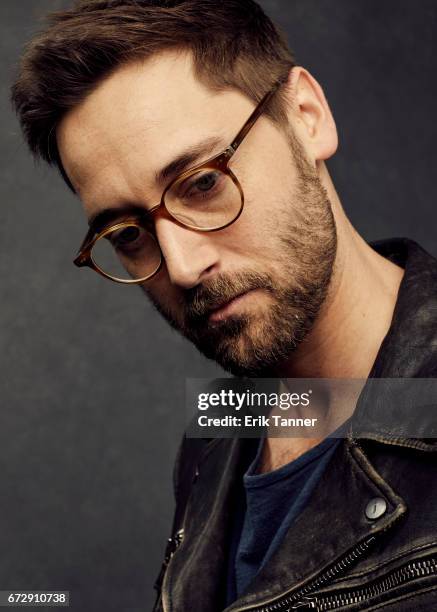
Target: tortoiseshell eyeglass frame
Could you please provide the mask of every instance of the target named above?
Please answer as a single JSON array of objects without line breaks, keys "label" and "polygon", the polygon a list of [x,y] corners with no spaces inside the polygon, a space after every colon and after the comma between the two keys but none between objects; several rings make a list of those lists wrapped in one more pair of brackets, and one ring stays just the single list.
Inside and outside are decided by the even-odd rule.
[{"label": "tortoiseshell eyeglass frame", "polygon": [[[228,165],[231,159],[257,120],[265,110],[269,102],[280,87],[286,82],[288,78],[284,78],[277,81],[272,88],[260,101],[229,146],[225,150],[201,163],[186,170],[171,180],[164,190],[159,203],[144,211],[144,216],[148,219],[163,207],[174,221],[179,224],[201,232],[208,232],[221,230],[229,226],[237,220],[241,214],[244,206],[244,193],[238,180]],[[216,169],[230,176],[240,193],[241,197],[241,205],[239,211],[231,221],[221,226],[210,228],[200,228],[185,223],[174,217],[165,205],[165,195],[175,183],[184,179],[204,168],[209,169]],[[134,221],[126,219],[106,227],[98,233],[91,227],[85,237],[73,262],[76,266],[81,267],[87,266],[106,278],[113,281],[128,284],[136,284],[148,280],[158,273],[162,265],[162,252],[161,261],[157,269],[147,277],[127,280],[119,279],[106,273],[97,266],[92,259],[91,252],[94,245],[99,239],[110,233],[123,227],[131,226],[136,223],[141,226],[141,215],[136,214]]]}]

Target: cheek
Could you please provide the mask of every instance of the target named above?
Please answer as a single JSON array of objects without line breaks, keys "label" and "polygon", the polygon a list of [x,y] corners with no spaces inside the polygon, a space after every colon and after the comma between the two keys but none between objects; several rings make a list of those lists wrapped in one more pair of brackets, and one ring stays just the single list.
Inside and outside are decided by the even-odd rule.
[{"label": "cheek", "polygon": [[175,305],[181,303],[182,293],[180,289],[170,283],[166,267],[164,263],[159,273],[150,281],[142,286],[143,290],[152,301],[175,316]]},{"label": "cheek", "polygon": [[278,241],[278,233],[284,222],[284,195],[276,194],[275,199],[272,193],[261,186],[253,195],[248,189],[243,211],[239,219],[232,225],[224,230],[221,236],[217,236],[217,242],[221,247],[223,256],[228,250],[231,256],[241,255],[251,260],[262,261],[274,254],[277,249]]},{"label": "cheek", "polygon": [[287,223],[293,223],[293,189],[297,182],[297,171],[288,144],[281,138],[277,138],[274,146],[257,150],[256,154],[241,160],[241,164],[235,168],[235,172],[242,186],[245,198],[244,208],[242,214],[235,224],[229,228],[229,232],[235,232],[235,245],[244,245],[250,244],[252,248],[262,248],[277,242],[276,237],[279,229]]}]

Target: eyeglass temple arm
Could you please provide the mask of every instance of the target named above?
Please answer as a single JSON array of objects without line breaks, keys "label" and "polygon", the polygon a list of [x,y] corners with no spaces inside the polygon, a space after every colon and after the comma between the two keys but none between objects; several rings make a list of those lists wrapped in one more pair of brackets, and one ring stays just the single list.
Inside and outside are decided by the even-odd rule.
[{"label": "eyeglass temple arm", "polygon": [[234,152],[236,151],[244,139],[259,117],[264,111],[266,106],[273,96],[277,91],[281,85],[287,81],[287,78],[284,78],[277,81],[271,90],[263,97],[254,110],[244,125],[238,133],[231,144],[229,148]]}]

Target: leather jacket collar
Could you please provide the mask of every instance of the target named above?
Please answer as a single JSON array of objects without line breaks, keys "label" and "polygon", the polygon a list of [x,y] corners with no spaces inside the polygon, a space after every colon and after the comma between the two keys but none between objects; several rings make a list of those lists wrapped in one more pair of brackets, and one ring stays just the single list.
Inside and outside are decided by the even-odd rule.
[{"label": "leather jacket collar", "polygon": [[405,269],[405,273],[401,283],[390,329],[383,341],[369,377],[404,377],[429,377],[437,375],[437,260],[429,254],[415,242],[406,238],[398,238],[370,243],[372,248],[382,255]]},{"label": "leather jacket collar", "polygon": [[[425,405],[422,410],[418,405],[414,411],[406,406],[396,406],[396,412],[381,408],[372,395],[372,379],[409,378],[428,378],[437,377],[437,260],[432,257],[414,241],[404,238],[400,238],[371,243],[372,248],[406,270],[401,282],[390,328],[381,345],[370,373],[368,382],[360,395],[353,418],[353,427],[361,437],[429,450],[433,450],[435,446],[434,440],[424,440],[430,437],[430,431],[435,438],[437,431],[436,422],[437,406]],[[390,384],[387,388],[386,406],[395,404],[395,399],[390,403]],[[404,382],[399,381],[398,390]],[[408,384],[405,380],[405,390]]]}]

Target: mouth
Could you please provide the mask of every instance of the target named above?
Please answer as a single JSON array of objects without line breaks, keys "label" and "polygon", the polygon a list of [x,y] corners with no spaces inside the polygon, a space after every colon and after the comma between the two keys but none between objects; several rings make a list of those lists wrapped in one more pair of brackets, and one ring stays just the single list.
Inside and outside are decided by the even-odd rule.
[{"label": "mouth", "polygon": [[243,303],[254,290],[249,290],[234,297],[227,301],[221,303],[210,311],[209,318],[208,317],[209,322],[216,322],[221,321],[225,319],[232,314],[234,314]]}]

